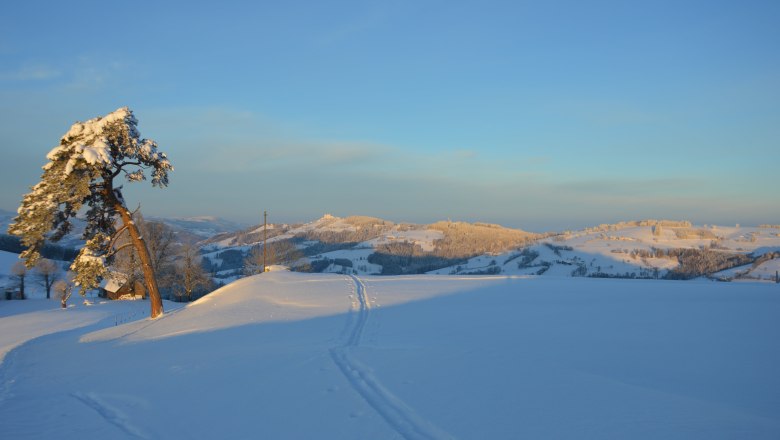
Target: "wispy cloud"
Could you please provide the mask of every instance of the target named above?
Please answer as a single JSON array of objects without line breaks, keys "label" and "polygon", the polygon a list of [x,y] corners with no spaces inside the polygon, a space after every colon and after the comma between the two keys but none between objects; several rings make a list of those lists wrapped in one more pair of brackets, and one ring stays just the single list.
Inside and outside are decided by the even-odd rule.
[{"label": "wispy cloud", "polygon": [[41,64],[30,64],[21,66],[14,71],[0,72],[0,80],[5,81],[44,81],[54,79],[62,76],[62,70]]},{"label": "wispy cloud", "polygon": [[70,69],[65,87],[72,90],[81,90],[100,89],[105,87],[120,80],[125,72],[131,70],[127,63],[113,59],[102,59],[91,56],[84,55],[79,57],[77,63]]},{"label": "wispy cloud", "polygon": [[[128,64],[113,58],[104,58],[82,55],[64,65],[56,65],[32,62],[30,61],[21,63],[16,69],[0,72],[0,81],[12,84],[22,82],[46,82],[50,91],[60,91],[66,93],[76,91],[93,90],[105,88],[122,81],[125,73],[130,70]],[[138,75],[138,69],[133,69],[134,74]]]},{"label": "wispy cloud", "polygon": [[[712,207],[724,203],[712,199],[713,182],[710,178],[670,172],[664,177],[631,176],[605,167],[589,170],[591,175],[561,167],[557,160],[544,155],[496,154],[476,148],[455,147],[433,151],[386,144],[372,140],[328,140],[293,121],[281,121],[259,113],[224,107],[144,110],[138,113],[142,130],[158,141],[177,167],[170,190],[185,206],[198,206],[200,199],[216,200],[222,210],[253,214],[259,202],[287,214],[289,220],[306,219],[314,213],[370,214],[401,220],[448,218],[485,221],[484,212],[491,212],[489,220],[534,230],[610,221],[663,217],[697,220],[697,213],[717,213]],[[729,195],[727,206],[737,206],[734,195]],[[551,226],[551,218],[563,219]]]},{"label": "wispy cloud", "polygon": [[263,114],[244,110],[221,107],[186,107],[136,110],[136,115],[143,121],[141,128],[168,148],[172,158],[179,156],[195,167],[217,173],[253,172],[279,168],[301,171],[313,168],[336,167],[340,170],[351,167],[375,166],[383,160],[390,160],[394,154],[395,148],[374,142],[355,140],[331,140],[319,138],[293,122],[278,120]]}]

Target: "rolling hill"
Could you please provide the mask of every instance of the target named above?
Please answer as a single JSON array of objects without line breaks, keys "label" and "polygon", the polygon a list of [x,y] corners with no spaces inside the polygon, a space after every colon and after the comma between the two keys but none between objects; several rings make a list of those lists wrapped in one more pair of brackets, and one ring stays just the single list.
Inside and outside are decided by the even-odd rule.
[{"label": "rolling hill", "polygon": [[[424,273],[437,274],[482,274],[687,279],[705,276],[723,280],[742,279],[774,279],[780,255],[780,227],[768,225],[757,227],[694,225],[685,221],[652,220],[632,221],[552,234],[538,234],[484,223],[440,222],[429,225],[399,224],[372,217],[337,217],[326,215],[314,222],[296,225],[270,225],[267,232],[269,250],[285,245],[284,261],[273,260],[301,271],[391,275]],[[202,251],[213,276],[229,281],[243,276],[243,265],[250,252],[262,245],[262,227],[254,227],[236,233],[222,234],[201,242]]]}]

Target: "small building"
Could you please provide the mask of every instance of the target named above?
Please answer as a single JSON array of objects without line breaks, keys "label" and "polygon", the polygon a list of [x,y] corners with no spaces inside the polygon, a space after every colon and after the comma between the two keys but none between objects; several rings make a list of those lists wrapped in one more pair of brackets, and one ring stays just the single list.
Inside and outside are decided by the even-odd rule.
[{"label": "small building", "polygon": [[142,282],[137,279],[132,281],[128,281],[127,277],[123,274],[112,272],[102,281],[100,288],[100,296],[113,300],[128,299],[144,299],[146,296],[146,290]]}]

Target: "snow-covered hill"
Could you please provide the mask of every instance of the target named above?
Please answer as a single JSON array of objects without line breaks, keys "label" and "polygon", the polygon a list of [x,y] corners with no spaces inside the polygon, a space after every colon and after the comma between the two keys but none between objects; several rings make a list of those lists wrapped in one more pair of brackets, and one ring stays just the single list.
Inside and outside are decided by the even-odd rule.
[{"label": "snow-covered hill", "polygon": [[[775,280],[776,273],[772,270],[780,261],[780,228],[772,227],[706,226],[696,227],[683,222],[666,222],[644,221],[602,226],[548,237],[531,246],[510,252],[473,258],[464,264],[435,271],[440,274],[495,273],[518,275],[533,274],[563,276],[646,278],[672,277],[685,279],[705,275],[724,280],[739,279]],[[721,271],[722,267],[735,268]]]},{"label": "snow-covered hill", "polygon": [[[272,243],[297,237],[310,238],[314,241],[318,238],[327,243],[350,244],[354,246],[360,245],[367,247],[376,244],[384,244],[396,241],[405,241],[415,243],[428,250],[432,249],[433,241],[444,236],[440,232],[428,229],[424,226],[405,224],[395,224],[389,221],[372,217],[357,216],[342,218],[327,214],[319,219],[305,224],[269,224],[267,228],[268,242]],[[219,235],[202,243],[205,249],[218,250],[229,248],[247,248],[262,243],[263,231],[263,225],[258,225],[236,233]]]},{"label": "snow-covered hill", "polygon": [[[274,272],[241,280],[162,318],[119,325],[110,317],[89,316],[90,327],[75,329],[65,318],[77,310],[9,310],[0,302],[0,333],[4,346],[15,346],[0,366],[0,438],[122,439],[203,438],[432,439],[470,438],[729,439],[775,439],[780,437],[780,375],[776,335],[780,333],[780,297],[774,284],[549,278],[436,276],[372,277]],[[105,307],[125,307],[117,302],[95,306],[119,317],[123,314]],[[36,322],[34,336],[27,322]]]},{"label": "snow-covered hill", "polygon": [[[537,234],[485,223],[441,222],[428,225],[397,223],[373,217],[356,216],[343,218],[326,215],[319,219],[302,225],[269,225],[267,232],[269,249],[285,247],[288,260],[281,262],[303,271],[366,274],[390,274],[421,273],[462,261],[471,256],[515,249],[537,238]],[[202,242],[203,251],[217,276],[230,280],[241,275],[245,258],[251,249],[263,244],[263,227],[258,226],[233,234],[222,234]],[[290,247],[298,252],[289,252]]]},{"label": "snow-covered hill", "polygon": [[[284,263],[308,271],[348,273],[360,275],[418,273],[447,274],[490,274],[646,278],[691,278],[709,276],[721,279],[769,279],[775,277],[775,261],[780,255],[780,227],[696,226],[684,221],[661,221],[651,220],[619,223],[557,234],[539,235],[493,225],[441,222],[430,225],[397,224],[373,217],[356,217],[340,218],[327,215],[315,221],[302,225],[270,225],[268,231],[269,248],[285,242],[299,251],[295,258]],[[262,227],[254,227],[237,233],[220,235],[203,242],[203,251],[214,273],[229,280],[242,276],[242,265],[251,248],[262,244]]]},{"label": "snow-covered hill", "polygon": [[[269,251],[268,262],[288,265],[299,271],[358,274],[488,274],[644,278],[675,278],[686,279],[704,276],[724,280],[775,280],[780,263],[780,227],[769,225],[759,227],[695,225],[682,221],[647,220],[626,222],[561,233],[536,234],[489,224],[444,221],[427,225],[397,223],[373,217],[357,216],[343,218],[327,215],[306,224],[269,224],[267,231]],[[260,249],[264,235],[262,225],[238,230],[237,224],[214,217],[177,218],[150,218],[170,226],[179,241],[199,244],[208,271],[223,285],[246,275],[246,262],[252,251]],[[80,245],[79,232],[83,225],[78,219],[75,230],[65,244]],[[12,215],[6,212],[0,218],[8,220]]]}]

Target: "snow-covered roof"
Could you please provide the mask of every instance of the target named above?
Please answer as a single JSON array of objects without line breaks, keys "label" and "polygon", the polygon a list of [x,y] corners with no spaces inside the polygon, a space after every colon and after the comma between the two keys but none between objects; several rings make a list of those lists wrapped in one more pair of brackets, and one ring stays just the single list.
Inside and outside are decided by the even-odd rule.
[{"label": "snow-covered roof", "polygon": [[109,292],[115,293],[123,286],[127,283],[127,277],[123,274],[112,272],[107,275],[101,283],[100,287]]}]

